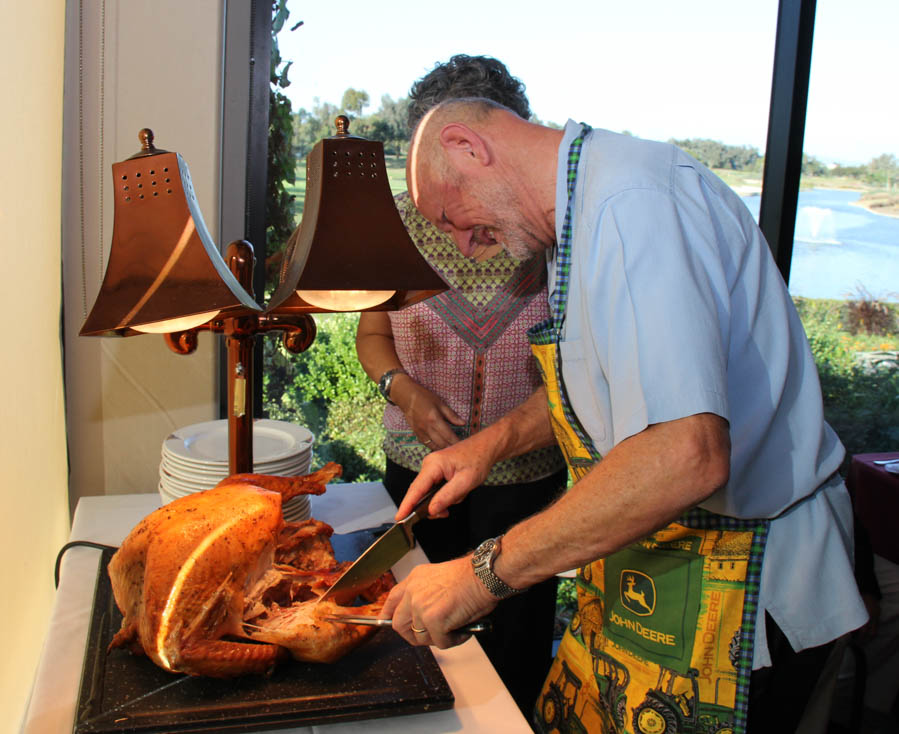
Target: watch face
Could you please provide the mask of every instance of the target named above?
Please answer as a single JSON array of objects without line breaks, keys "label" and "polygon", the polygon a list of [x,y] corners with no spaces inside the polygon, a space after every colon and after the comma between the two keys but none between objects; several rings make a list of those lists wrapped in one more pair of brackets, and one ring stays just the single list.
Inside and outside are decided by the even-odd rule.
[{"label": "watch face", "polygon": [[390,386],[394,375],[390,372],[388,372],[380,379],[378,386],[380,392],[386,400],[390,401]]},{"label": "watch face", "polygon": [[490,556],[494,546],[494,540],[486,540],[476,550],[473,557],[473,563],[477,565],[483,564]]}]

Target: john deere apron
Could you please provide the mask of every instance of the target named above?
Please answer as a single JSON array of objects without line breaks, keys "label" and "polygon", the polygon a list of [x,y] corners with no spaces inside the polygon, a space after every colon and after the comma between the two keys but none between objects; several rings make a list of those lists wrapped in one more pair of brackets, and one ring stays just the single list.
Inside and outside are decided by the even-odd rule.
[{"label": "john deere apron", "polygon": [[[660,531],[620,551],[580,568],[576,577],[578,605],[535,706],[535,723],[542,732],[632,732],[642,734],[741,732],[745,730],[759,579],[768,522],[738,520],[695,509]],[[546,386],[553,429],[574,480],[579,481],[601,457],[575,415],[564,386],[558,347],[565,313],[571,264],[571,203],[583,139],[590,129],[586,127],[571,144],[568,161],[568,206],[556,258],[556,279],[549,319],[531,329],[529,337]]]}]

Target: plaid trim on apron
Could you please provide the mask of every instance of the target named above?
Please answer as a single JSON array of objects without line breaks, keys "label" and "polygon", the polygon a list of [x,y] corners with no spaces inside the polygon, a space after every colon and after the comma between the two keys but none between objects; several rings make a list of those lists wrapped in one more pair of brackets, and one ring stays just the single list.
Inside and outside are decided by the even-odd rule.
[{"label": "plaid trim on apron", "polygon": [[[583,566],[577,573],[578,608],[564,636],[534,711],[534,724],[540,732],[634,732],[641,734],[668,734],[688,732],[731,734],[745,731],[761,563],[768,526],[767,521],[731,519],[695,507],[667,527],[618,552]],[[569,149],[567,174],[568,204],[557,252],[555,289],[551,297],[551,317],[528,332],[545,383],[553,429],[575,482],[584,477],[601,457],[576,415],[564,386],[559,350],[571,275],[572,200],[583,141],[591,129],[585,125]]]}]

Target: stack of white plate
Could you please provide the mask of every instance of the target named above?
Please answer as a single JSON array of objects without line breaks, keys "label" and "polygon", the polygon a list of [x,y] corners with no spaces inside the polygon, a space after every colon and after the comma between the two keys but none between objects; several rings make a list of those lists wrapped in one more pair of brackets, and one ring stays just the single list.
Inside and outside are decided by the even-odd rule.
[{"label": "stack of white plate", "polygon": [[[177,498],[213,487],[229,474],[228,463],[228,420],[215,420],[196,424],[180,428],[166,438],[162,446],[159,492],[164,504]],[[254,473],[284,476],[295,476],[308,474],[312,459],[313,434],[306,428],[288,422],[260,419],[253,423],[253,443]],[[309,519],[309,496],[302,495],[284,503],[282,509],[285,520],[296,522]]]}]

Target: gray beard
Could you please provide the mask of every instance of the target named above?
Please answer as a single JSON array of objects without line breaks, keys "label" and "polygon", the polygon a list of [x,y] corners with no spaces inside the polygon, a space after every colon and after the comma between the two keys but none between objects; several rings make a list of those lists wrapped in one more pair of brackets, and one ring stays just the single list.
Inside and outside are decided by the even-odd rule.
[{"label": "gray beard", "polygon": [[546,249],[546,245],[539,240],[539,238],[530,232],[519,228],[516,228],[500,243],[509,256],[516,260],[523,262],[529,260],[539,253]]}]

